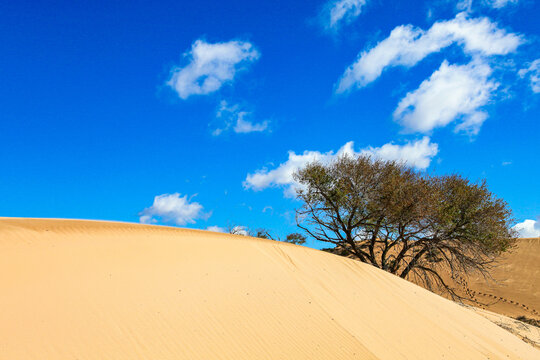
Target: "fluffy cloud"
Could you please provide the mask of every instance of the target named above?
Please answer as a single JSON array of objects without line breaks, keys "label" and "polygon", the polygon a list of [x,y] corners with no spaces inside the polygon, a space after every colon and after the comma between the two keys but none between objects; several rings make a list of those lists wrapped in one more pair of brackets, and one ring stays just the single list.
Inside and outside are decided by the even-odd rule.
[{"label": "fluffy cloud", "polygon": [[348,67],[339,81],[336,89],[336,93],[342,93],[356,87],[363,87],[377,79],[386,68],[396,66],[412,67],[430,54],[438,52],[454,43],[460,45],[466,53],[476,56],[504,55],[514,51],[523,42],[522,37],[499,28],[487,18],[481,18],[469,19],[465,13],[461,13],[451,20],[437,22],[427,31],[408,25],[399,26],[393,29],[389,37],[383,40],[370,50],[362,52],[354,63]]},{"label": "fluffy cloud", "polygon": [[224,127],[215,129],[212,134],[217,136],[230,129],[237,133],[241,133],[262,132],[268,129],[269,121],[265,121],[258,123],[254,123],[246,119],[252,113],[241,110],[239,105],[230,105],[225,101],[221,101],[220,105],[216,114],[216,118],[224,120]]},{"label": "fluffy cloud", "polygon": [[156,223],[160,218],[163,222],[172,223],[179,225],[193,224],[198,219],[208,219],[211,214],[203,212],[203,206],[196,202],[192,202],[185,194],[183,197],[178,193],[172,194],[164,194],[156,196],[152,206],[143,210],[140,214],[140,223]]},{"label": "fluffy cloud", "polygon": [[362,149],[358,152],[354,151],[354,142],[349,142],[344,145],[336,152],[331,151],[324,153],[317,151],[305,151],[301,154],[297,154],[293,151],[289,151],[288,156],[288,160],[272,170],[262,169],[247,175],[243,185],[245,189],[251,189],[257,191],[272,187],[285,187],[285,196],[290,197],[294,196],[297,185],[293,179],[293,173],[298,169],[313,161],[318,161],[327,163],[342,155],[370,155],[376,158],[387,160],[394,160],[403,161],[409,165],[419,169],[424,169],[428,167],[432,158],[438,153],[438,145],[431,143],[427,136],[422,139],[414,142],[409,142],[403,145],[397,145],[390,143],[384,145],[380,147],[370,147]]},{"label": "fluffy cloud", "polygon": [[183,56],[189,59],[189,63],[183,67],[176,66],[171,69],[171,76],[167,83],[169,86],[177,92],[180,98],[185,99],[192,95],[202,95],[211,93],[216,91],[225,83],[233,80],[237,71],[241,69],[247,64],[252,62],[258,59],[260,55],[250,42],[234,41],[224,42],[211,44],[202,40],[198,40],[193,43],[191,50],[185,53]]},{"label": "fluffy cloud", "polygon": [[474,61],[467,65],[449,65],[445,60],[438,70],[433,73],[430,78],[423,81],[419,88],[407,94],[399,103],[393,115],[395,120],[401,123],[409,131],[426,133],[437,127],[442,127],[459,118],[461,122],[456,126],[456,130],[476,134],[487,117],[486,113],[478,109],[487,104],[493,91],[497,88],[498,84],[488,79],[491,72],[490,66],[478,61]]},{"label": "fluffy cloud", "polygon": [[321,16],[325,28],[335,30],[343,23],[350,23],[360,15],[363,6],[366,4],[366,0],[336,0],[330,1],[324,6]]},{"label": "fluffy cloud", "polygon": [[360,154],[369,155],[375,158],[386,160],[403,161],[412,166],[418,169],[426,169],[430,164],[431,160],[438,152],[438,145],[430,142],[429,137],[424,137],[423,139],[413,142],[409,142],[404,145],[398,145],[391,143],[386,144],[380,147],[371,147],[361,150]]},{"label": "fluffy cloud", "polygon": [[534,220],[529,219],[517,224],[512,228],[517,231],[518,231],[520,237],[524,238],[539,237],[540,237],[540,217],[538,217],[536,221]]},{"label": "fluffy cloud", "polygon": [[530,85],[533,92],[538,93],[540,93],[540,59],[536,59],[536,60],[532,62],[528,68],[522,69],[517,73],[523,78],[528,75],[530,81]]}]

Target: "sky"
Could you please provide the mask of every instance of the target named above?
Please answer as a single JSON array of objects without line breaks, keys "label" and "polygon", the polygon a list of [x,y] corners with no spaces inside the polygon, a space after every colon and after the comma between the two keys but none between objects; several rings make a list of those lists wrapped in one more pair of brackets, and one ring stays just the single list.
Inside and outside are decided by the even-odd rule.
[{"label": "sky", "polygon": [[[60,1],[20,1],[0,3],[0,216],[94,219],[149,223],[222,231],[232,227],[265,228],[278,237],[297,230],[293,211],[301,205],[294,197],[293,171],[312,160],[329,161],[341,154],[368,154],[378,158],[403,161],[418,170],[434,174],[460,173],[474,181],[486,179],[490,190],[509,203],[521,236],[540,236],[540,3],[529,0],[417,1],[357,0],[311,1]],[[321,247],[309,240],[307,246]]]}]

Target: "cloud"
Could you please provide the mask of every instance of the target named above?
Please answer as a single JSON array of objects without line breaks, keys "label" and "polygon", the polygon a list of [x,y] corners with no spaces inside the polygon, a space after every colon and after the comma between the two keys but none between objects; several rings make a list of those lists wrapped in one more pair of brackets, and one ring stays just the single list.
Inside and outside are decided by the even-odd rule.
[{"label": "cloud", "polygon": [[518,0],[483,0],[482,3],[483,5],[488,6],[493,8],[498,9],[505,7],[508,5],[512,4],[513,5],[518,3]]},{"label": "cloud", "polygon": [[424,137],[424,138],[413,143],[409,142],[404,145],[398,145],[391,143],[386,144],[380,147],[369,147],[361,151],[361,154],[365,155],[369,155],[375,158],[386,160],[403,161],[409,165],[418,169],[426,169],[430,164],[431,160],[438,152],[438,145],[430,142],[429,137]]},{"label": "cloud", "polygon": [[210,226],[205,229],[208,231],[223,233],[228,233],[238,235],[249,236],[250,234],[249,230],[247,227],[238,225],[228,229],[222,227],[216,226]]},{"label": "cloud", "polygon": [[205,95],[219,90],[224,83],[232,81],[237,71],[241,70],[249,63],[253,62],[261,56],[250,42],[236,41],[222,42],[213,44],[205,42],[204,40],[198,40],[194,42],[190,51],[184,53],[184,57],[188,59],[189,63],[185,67],[175,66],[170,71],[171,75],[167,85],[177,92],[178,96],[183,99],[186,99],[192,95]]},{"label": "cloud", "polygon": [[140,214],[140,222],[148,224],[151,223],[157,223],[159,218],[164,222],[180,225],[193,224],[198,219],[202,219],[206,220],[210,217],[211,213],[204,213],[202,205],[196,202],[191,202],[186,195],[182,197],[178,192],[173,194],[164,194],[156,196],[152,206],[143,210]]},{"label": "cloud", "polygon": [[445,60],[438,70],[433,73],[430,78],[423,81],[418,89],[408,93],[399,103],[393,114],[394,120],[400,122],[408,131],[426,133],[438,127],[444,127],[456,119],[460,119],[455,131],[463,131],[473,134],[477,134],[483,122],[487,117],[486,113],[480,110],[482,106],[486,105],[498,84],[488,79],[491,73],[491,68],[486,64],[479,61],[474,61],[467,65],[450,65]]},{"label": "cloud", "polygon": [[529,76],[530,84],[531,88],[534,93],[540,93],[540,59],[537,59],[532,62],[528,68],[522,69],[518,72],[519,76],[523,78],[527,75]]},{"label": "cloud", "polygon": [[251,116],[251,113],[246,111],[240,110],[240,105],[230,105],[225,101],[221,101],[215,117],[224,120],[224,127],[215,129],[212,133],[215,137],[231,129],[236,133],[241,133],[262,132],[268,129],[269,122],[265,121],[258,123],[253,123],[245,118]]},{"label": "cloud", "polygon": [[430,54],[438,52],[454,43],[460,45],[465,53],[476,56],[504,55],[514,51],[524,41],[520,36],[498,28],[496,24],[485,18],[469,19],[465,13],[459,13],[453,20],[435,22],[427,32],[411,25],[402,25],[393,29],[390,36],[380,42],[374,47],[367,51],[363,51],[355,62],[346,69],[336,88],[336,93],[343,93],[352,89],[364,87],[379,77],[386,68],[397,66],[412,67]]},{"label": "cloud", "polygon": [[456,4],[456,9],[458,9],[460,11],[466,11],[470,12],[472,8],[472,0],[458,0]]},{"label": "cloud", "polygon": [[208,231],[224,233],[227,233],[227,230],[224,228],[217,226],[210,226],[205,229]]},{"label": "cloud", "polygon": [[438,153],[438,145],[430,142],[429,137],[424,137],[423,139],[401,145],[397,145],[390,143],[384,145],[380,147],[368,147],[356,152],[352,141],[345,144],[336,152],[331,151],[324,153],[317,151],[305,151],[301,154],[297,154],[293,151],[289,151],[287,161],[281,164],[275,169],[269,170],[265,168],[258,170],[251,174],[248,174],[243,184],[244,188],[259,191],[271,187],[281,187],[285,188],[284,193],[286,197],[294,197],[297,185],[293,179],[293,173],[298,169],[314,161],[319,161],[323,163],[327,163],[342,155],[348,155],[352,156],[363,155],[370,155],[378,159],[403,161],[409,165],[418,169],[424,169],[428,167],[432,158]]},{"label": "cloud", "polygon": [[[520,0],[482,0],[475,3],[475,7],[478,6],[487,7],[495,9],[500,9],[505,7],[509,5],[516,5]],[[456,4],[456,9],[460,11],[465,11],[471,12],[473,5],[473,0],[459,0]]]},{"label": "cloud", "polygon": [[352,22],[360,15],[362,8],[366,3],[366,0],[334,0],[326,3],[320,15],[322,20],[323,25],[326,29],[333,30],[337,30],[342,23],[347,24]]},{"label": "cloud", "polygon": [[535,222],[535,220],[528,219],[520,223],[516,224],[513,228],[514,230],[518,231],[520,237],[523,238],[540,237],[540,215]]},{"label": "cloud", "polygon": [[249,121],[244,120],[244,116],[239,115],[237,119],[236,125],[233,128],[236,133],[241,133],[260,132],[265,131],[268,127],[268,122],[266,121],[261,122],[263,123],[253,123]]}]

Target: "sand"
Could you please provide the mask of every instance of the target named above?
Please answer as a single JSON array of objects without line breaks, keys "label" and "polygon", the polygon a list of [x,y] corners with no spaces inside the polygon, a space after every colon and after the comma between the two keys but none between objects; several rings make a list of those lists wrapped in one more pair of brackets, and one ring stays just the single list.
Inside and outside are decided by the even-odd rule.
[{"label": "sand", "polygon": [[[531,319],[540,320],[540,238],[524,238],[517,240],[516,246],[499,257],[490,271],[491,278],[486,278],[482,276],[472,274],[468,278],[460,277],[455,280],[451,279],[449,273],[439,272],[442,277],[459,295],[465,297],[461,300],[467,305],[474,306],[513,318],[524,316]],[[434,287],[433,292],[450,299],[449,294]],[[408,280],[422,286],[426,286],[423,282],[411,276]],[[329,252],[340,253],[339,250],[330,249]]]},{"label": "sand", "polygon": [[360,262],[304,247],[260,239],[192,230],[133,224],[64,220],[15,219],[1,218],[0,227],[0,359],[115,359],[491,359],[540,359],[540,352],[507,331],[475,313],[409,282]]},{"label": "sand", "polygon": [[494,312],[467,305],[462,305],[474,311],[499,326],[514,334],[523,340],[529,343],[536,348],[540,350],[540,327],[535,326]]},{"label": "sand", "polygon": [[502,256],[494,267],[491,272],[493,279],[489,280],[479,277],[473,277],[468,280],[468,287],[473,293],[476,300],[482,303],[485,309],[511,317],[524,316],[535,319],[540,320],[540,238],[518,239],[517,245],[512,251]]}]

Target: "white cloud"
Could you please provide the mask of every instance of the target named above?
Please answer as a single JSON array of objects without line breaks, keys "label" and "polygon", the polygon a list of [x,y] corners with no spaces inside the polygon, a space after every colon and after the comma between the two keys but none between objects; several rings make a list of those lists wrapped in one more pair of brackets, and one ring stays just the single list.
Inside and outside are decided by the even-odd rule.
[{"label": "white cloud", "polygon": [[412,67],[430,54],[438,52],[454,43],[460,45],[466,53],[476,56],[504,55],[514,51],[523,41],[519,35],[508,33],[486,18],[469,19],[465,13],[459,13],[453,20],[435,22],[427,32],[409,25],[402,25],[393,29],[390,36],[380,42],[374,47],[367,51],[362,52],[354,63],[348,67],[339,81],[336,89],[336,93],[343,93],[355,87],[363,87],[377,79],[386,68],[396,66]]},{"label": "white cloud", "polygon": [[519,76],[523,78],[527,75],[529,76],[530,84],[532,91],[536,93],[540,93],[540,59],[537,59],[532,62],[528,68],[522,69],[518,72]]},{"label": "white cloud", "polygon": [[538,217],[536,221],[534,220],[528,219],[520,223],[516,224],[513,228],[514,230],[518,231],[520,237],[523,238],[540,237],[540,217]]},{"label": "white cloud", "polygon": [[228,233],[237,235],[250,236],[249,231],[247,227],[238,225],[228,229],[217,226],[210,226],[205,229],[208,231],[223,233]]},{"label": "white cloud", "polygon": [[331,151],[324,153],[317,151],[305,151],[301,154],[297,154],[293,151],[289,151],[287,161],[281,164],[277,168],[270,170],[264,168],[247,175],[243,185],[245,189],[251,189],[257,191],[272,187],[285,187],[284,195],[288,197],[294,196],[297,185],[293,179],[293,173],[298,169],[314,161],[319,161],[323,163],[327,163],[342,155],[348,155],[355,156],[360,154],[365,155],[370,155],[376,158],[387,160],[394,160],[403,161],[409,165],[418,169],[424,169],[428,167],[432,158],[438,153],[438,145],[430,142],[429,137],[424,137],[423,139],[401,145],[397,145],[390,143],[384,145],[380,147],[368,147],[357,152],[354,149],[354,144],[352,141],[345,144],[336,152]]},{"label": "white cloud", "polygon": [[[508,5],[513,5],[517,4],[519,0],[481,0],[479,5],[490,7],[496,9],[500,9],[507,6]],[[470,12],[472,9],[472,0],[459,0],[456,5],[457,10],[466,10]]]},{"label": "white cloud", "polygon": [[170,222],[179,225],[193,224],[198,219],[208,219],[211,214],[203,212],[203,206],[196,202],[192,202],[186,195],[182,197],[179,193],[172,194],[164,194],[156,196],[152,206],[143,210],[140,214],[140,223],[157,223],[159,218],[164,222]]},{"label": "white cloud", "polygon": [[488,65],[478,61],[474,61],[467,65],[449,65],[445,60],[438,70],[433,73],[430,78],[423,81],[418,89],[408,93],[399,103],[393,115],[395,120],[401,123],[409,131],[426,133],[437,127],[443,127],[459,118],[460,122],[456,127],[456,131],[465,131],[473,134],[477,134],[483,122],[487,118],[487,114],[479,109],[487,104],[494,90],[498,87],[498,83],[488,80],[492,70]]},{"label": "white cloud", "polygon": [[232,128],[233,131],[237,133],[241,133],[262,132],[268,129],[269,122],[265,121],[258,123],[253,123],[245,118],[251,116],[251,113],[240,109],[240,105],[229,105],[226,101],[222,100],[216,114],[216,118],[224,120],[224,127],[215,129],[212,133],[215,137]]},{"label": "white cloud", "polygon": [[350,23],[360,15],[362,8],[366,3],[366,0],[334,0],[326,3],[321,14],[322,21],[325,28],[335,30],[339,27],[341,23]]},{"label": "white cloud", "polygon": [[438,145],[430,142],[429,137],[424,137],[423,139],[413,142],[409,142],[404,145],[397,145],[392,143],[388,143],[380,147],[369,147],[361,151],[362,154],[385,160],[404,161],[408,164],[418,169],[426,169],[430,164],[431,160],[438,152]]},{"label": "white cloud", "polygon": [[169,86],[177,92],[180,98],[185,99],[192,95],[202,95],[211,93],[216,91],[225,83],[233,80],[237,71],[241,69],[247,64],[252,62],[258,59],[260,55],[250,42],[233,41],[210,44],[202,40],[198,40],[194,42],[190,51],[185,53],[183,56],[189,59],[189,64],[183,67],[176,66],[171,69],[171,76],[167,83]]},{"label": "white cloud", "polygon": [[497,9],[499,9],[511,4],[517,4],[519,0],[483,0],[482,3],[487,6]]},{"label": "white cloud", "polygon": [[224,228],[217,226],[210,226],[205,229],[208,231],[224,233],[227,233],[227,230]]},{"label": "white cloud", "polygon": [[266,121],[261,122],[263,123],[253,123],[249,121],[244,120],[244,116],[240,115],[239,115],[237,119],[236,125],[233,128],[236,133],[241,133],[260,132],[265,131],[268,127],[268,122]]},{"label": "white cloud", "polygon": [[472,7],[472,0],[458,0],[456,4],[456,9],[458,9],[460,11],[466,11],[470,12]]}]

